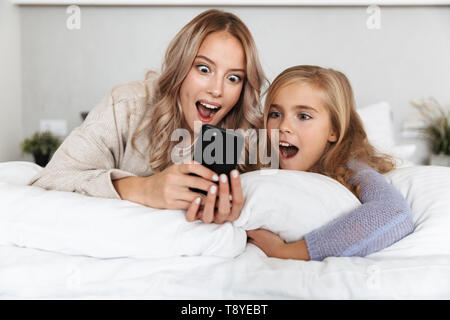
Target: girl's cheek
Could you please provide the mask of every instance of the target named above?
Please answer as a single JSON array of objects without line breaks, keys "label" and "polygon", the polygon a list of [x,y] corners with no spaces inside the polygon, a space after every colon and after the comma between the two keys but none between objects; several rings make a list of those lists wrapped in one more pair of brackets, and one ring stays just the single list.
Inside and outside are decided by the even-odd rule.
[{"label": "girl's cheek", "polygon": [[267,127],[269,135],[270,135],[270,131],[276,128],[277,128],[276,124],[274,120],[274,119],[269,117],[267,121]]}]

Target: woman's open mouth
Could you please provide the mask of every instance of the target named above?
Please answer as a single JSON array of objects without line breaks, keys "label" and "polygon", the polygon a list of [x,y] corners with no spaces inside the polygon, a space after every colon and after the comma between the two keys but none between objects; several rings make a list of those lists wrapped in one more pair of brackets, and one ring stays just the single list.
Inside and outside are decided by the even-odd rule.
[{"label": "woman's open mouth", "polygon": [[284,141],[280,141],[279,144],[279,153],[283,159],[287,159],[291,158],[295,156],[299,150],[298,147],[295,146],[289,143]]},{"label": "woman's open mouth", "polygon": [[214,116],[221,108],[221,106],[215,104],[207,103],[203,101],[197,101],[196,104],[197,109],[199,117],[199,119],[203,122],[208,122],[212,120]]}]

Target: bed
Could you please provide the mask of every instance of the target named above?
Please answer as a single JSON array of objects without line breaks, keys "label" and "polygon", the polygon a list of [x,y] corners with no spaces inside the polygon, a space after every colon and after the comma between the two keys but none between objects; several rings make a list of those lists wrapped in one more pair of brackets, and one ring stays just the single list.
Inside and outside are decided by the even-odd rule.
[{"label": "bed", "polygon": [[[0,163],[0,298],[5,299],[276,299],[450,299],[450,168],[414,165],[407,161],[399,162],[399,168],[385,176],[403,194],[411,207],[415,226],[414,232],[388,248],[364,257],[330,257],[320,262],[287,260],[268,258],[259,248],[246,242],[245,229],[265,228],[276,232],[287,241],[294,241],[309,231],[358,206],[359,202],[348,190],[334,180],[319,175],[283,170],[271,170],[241,175],[246,202],[238,221],[221,225],[186,222],[183,211],[159,211],[126,201],[96,198],[74,193],[40,189],[26,184],[43,168],[30,162],[12,161]],[[415,145],[395,145],[391,106],[386,101],[358,109],[371,143],[384,152],[406,160],[414,153]]]},{"label": "bed", "polygon": [[[348,191],[330,179],[312,174],[273,170],[242,176],[244,191],[248,199],[238,222],[220,225],[186,222],[181,211],[175,212],[156,210],[121,200],[96,198],[74,193],[40,189],[26,184],[42,168],[30,162],[13,161],[0,163],[0,298],[5,299],[450,299],[450,179],[450,168],[433,166],[407,166],[386,174],[387,180],[399,189],[411,206],[416,227],[414,232],[390,247],[365,257],[329,257],[322,261],[299,261],[268,258],[259,248],[245,241],[245,229],[264,227],[276,232],[287,239],[298,236],[359,204]],[[299,207],[297,202],[287,200],[293,193],[283,192],[283,185],[287,190],[303,181],[312,194],[323,189],[322,194],[335,194],[313,201],[306,195],[302,201],[311,203]],[[288,193],[276,201],[269,196],[276,189],[270,189],[268,182],[275,182],[277,192]],[[338,208],[335,213],[328,213],[331,207]],[[312,209],[317,211],[312,220],[311,215]],[[274,215],[276,207],[282,214]]]}]

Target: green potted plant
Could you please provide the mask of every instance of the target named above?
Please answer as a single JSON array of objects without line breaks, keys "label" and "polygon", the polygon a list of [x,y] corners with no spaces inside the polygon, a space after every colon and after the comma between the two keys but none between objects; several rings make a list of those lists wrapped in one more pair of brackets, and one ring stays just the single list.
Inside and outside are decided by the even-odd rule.
[{"label": "green potted plant", "polygon": [[49,161],[51,156],[57,149],[62,143],[61,139],[54,135],[49,131],[43,132],[35,132],[31,138],[27,138],[21,143],[22,155],[28,153],[33,155],[36,164],[45,167]]},{"label": "green potted plant", "polygon": [[421,102],[414,101],[410,102],[419,110],[423,123],[423,127],[419,129],[423,132],[425,136],[431,145],[432,153],[430,160],[430,165],[437,165],[450,166],[450,110],[447,110],[440,105],[436,99],[432,98],[428,98],[421,101]]}]

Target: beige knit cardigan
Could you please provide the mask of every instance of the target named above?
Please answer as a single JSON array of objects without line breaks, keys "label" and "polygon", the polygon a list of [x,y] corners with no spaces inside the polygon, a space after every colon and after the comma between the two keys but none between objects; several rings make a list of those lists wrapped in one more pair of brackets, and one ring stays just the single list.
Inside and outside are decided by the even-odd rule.
[{"label": "beige knit cardigan", "polygon": [[135,81],[117,86],[92,109],[83,123],[72,131],[57,150],[48,164],[29,184],[47,189],[74,192],[97,197],[121,199],[111,182],[115,180],[132,176],[148,176],[154,173],[148,165],[148,136],[152,132],[148,127],[135,141],[137,147],[144,157],[132,149],[131,144],[132,135],[142,120],[149,116],[151,109],[148,103],[153,92],[154,78],[141,81]]}]

